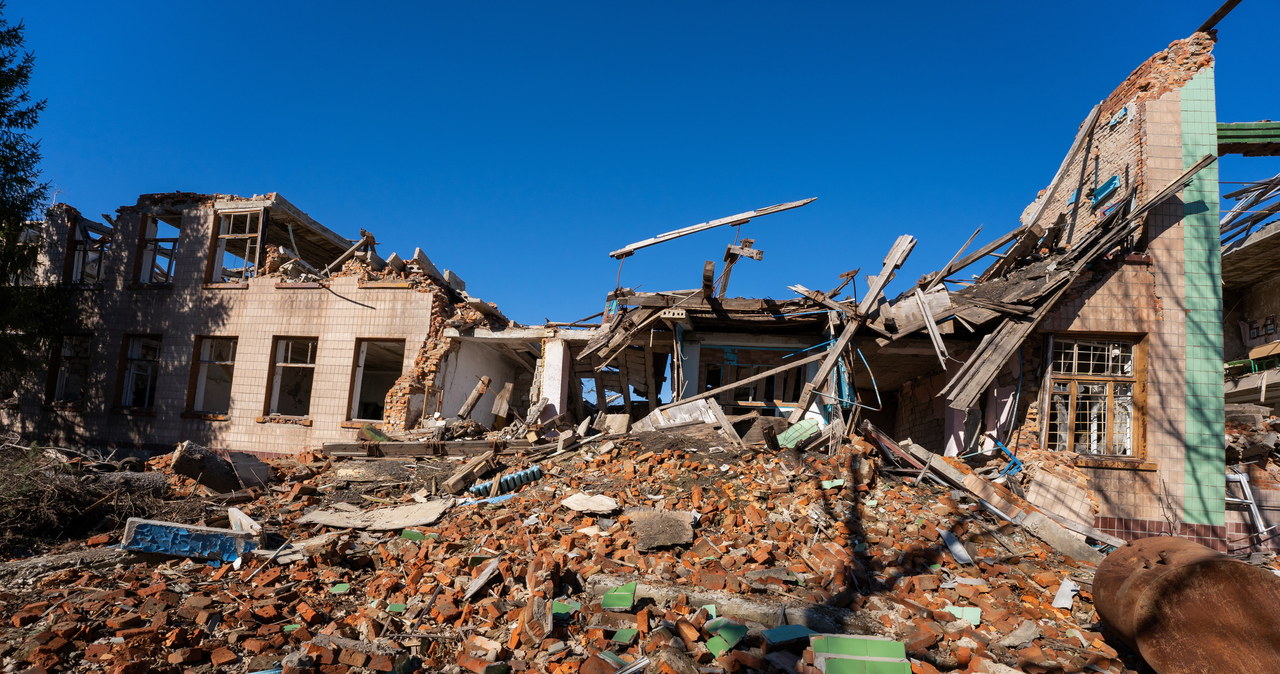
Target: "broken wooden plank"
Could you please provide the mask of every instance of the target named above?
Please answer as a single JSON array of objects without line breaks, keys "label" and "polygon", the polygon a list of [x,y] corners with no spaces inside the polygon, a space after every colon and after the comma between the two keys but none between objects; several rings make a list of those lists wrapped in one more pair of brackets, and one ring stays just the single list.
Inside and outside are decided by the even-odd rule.
[{"label": "broken wooden plank", "polygon": [[496,451],[492,450],[470,460],[450,477],[444,484],[445,489],[453,494],[459,494],[469,487],[480,477],[496,465]]},{"label": "broken wooden plank", "polygon": [[920,284],[926,291],[930,290],[948,276],[950,267],[963,253],[981,231],[983,227],[980,225],[940,270],[929,276],[926,276],[926,281]]},{"label": "broken wooden plank", "polygon": [[740,225],[749,221],[753,218],[802,207],[816,200],[815,197],[802,200],[784,203],[766,207],[694,225],[658,235],[654,237],[633,243],[611,252],[610,256],[616,259],[622,259],[631,255],[640,249],[699,232],[727,225]]},{"label": "broken wooden plank", "polygon": [[791,290],[823,306],[833,310],[838,311],[850,318],[857,318],[856,312],[851,308],[833,300],[824,292],[809,289],[802,285],[796,284],[787,287]]},{"label": "broken wooden plank", "polygon": [[[927,318],[924,322],[928,335],[938,358],[941,367],[945,371],[949,355],[939,333],[937,326],[931,318]],[[929,311],[927,307],[925,298],[919,287],[914,289],[914,296],[920,310],[922,318],[929,316]]]},{"label": "broken wooden plank", "polygon": [[865,322],[865,317],[869,308],[879,301],[885,287],[902,265],[916,243],[916,239],[909,235],[902,235],[896,239],[885,259],[881,271],[869,285],[869,291],[858,306],[857,314],[860,318],[847,322],[838,338],[828,351],[814,376],[804,385],[798,405],[788,417],[788,422],[794,424],[801,420],[816,397],[817,391],[832,371],[860,326]]},{"label": "broken wooden plank", "polygon": [[715,280],[715,263],[709,260],[704,262],[702,273],[701,295],[704,300],[714,296],[715,290],[714,286]]},{"label": "broken wooden plank", "polygon": [[488,376],[482,376],[479,380],[458,412],[457,417],[461,419],[467,419],[480,399],[487,390],[492,378]]},{"label": "broken wooden plank", "polygon": [[746,257],[758,261],[762,259],[763,251],[752,248],[755,239],[742,239],[742,245],[731,245],[727,246],[724,259],[725,265],[720,282],[717,297],[724,298],[727,293],[727,288],[732,270],[739,258]]},{"label": "broken wooden plank", "polygon": [[897,239],[884,260],[881,272],[870,282],[868,293],[858,305],[857,310],[859,314],[865,316],[874,305],[879,301],[884,289],[894,276],[918,241],[910,235],[902,235]]},{"label": "broken wooden plank", "polygon": [[992,254],[997,250],[1016,238],[1027,228],[1023,226],[1009,232],[958,261],[949,265],[939,273],[939,279],[944,279],[961,270],[973,264],[982,258]]},{"label": "broken wooden plank", "polygon": [[510,406],[510,399],[513,392],[514,382],[506,382],[498,392],[491,408],[491,413],[498,418],[505,418],[508,414]]},{"label": "broken wooden plank", "polygon": [[851,321],[845,325],[839,337],[830,349],[826,351],[822,362],[812,378],[804,385],[798,404],[788,417],[788,423],[795,424],[801,420],[816,397],[817,390],[833,370],[860,325],[862,321]]}]

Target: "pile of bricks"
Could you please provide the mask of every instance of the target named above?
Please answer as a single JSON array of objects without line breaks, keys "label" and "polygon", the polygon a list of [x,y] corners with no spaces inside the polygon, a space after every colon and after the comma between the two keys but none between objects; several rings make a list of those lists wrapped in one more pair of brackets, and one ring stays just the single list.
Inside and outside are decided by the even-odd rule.
[{"label": "pile of bricks", "polygon": [[[309,454],[275,464],[285,483],[238,507],[303,552],[284,565],[256,555],[221,567],[186,559],[140,559],[122,552],[91,565],[50,565],[35,575],[8,578],[0,592],[0,664],[16,671],[194,672],[281,669],[286,672],[444,671],[651,672],[825,671],[832,659],[813,650],[813,634],[855,633],[899,642],[912,672],[980,672],[1129,671],[1098,631],[1088,589],[1092,568],[1066,559],[1013,527],[1001,527],[961,492],[875,476],[872,447],[858,440],[831,456],[695,448],[670,437],[659,445],[628,437],[541,464],[545,476],[495,500],[456,502],[436,525],[381,532],[298,526],[294,520],[320,504],[348,498],[328,461]],[[560,503],[579,492],[613,498],[619,508],[607,513],[578,512]],[[365,508],[412,502],[409,486],[391,485],[360,501]],[[656,512],[682,524],[657,543],[636,523]],[[1051,606],[1060,585],[1071,577],[1083,587],[1068,610]],[[175,486],[197,494],[194,486],[175,477]]]}]

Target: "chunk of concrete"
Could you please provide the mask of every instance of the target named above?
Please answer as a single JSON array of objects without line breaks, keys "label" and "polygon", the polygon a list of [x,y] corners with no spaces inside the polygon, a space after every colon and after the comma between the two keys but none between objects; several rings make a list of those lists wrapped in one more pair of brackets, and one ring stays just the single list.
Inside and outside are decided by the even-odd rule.
[{"label": "chunk of concrete", "polygon": [[576,493],[562,500],[560,504],[565,507],[578,512],[584,512],[600,514],[604,514],[616,511],[619,506],[616,500],[603,494],[591,495],[584,493]]},{"label": "chunk of concrete", "polygon": [[199,483],[217,492],[231,492],[241,488],[242,484],[231,462],[208,448],[189,441],[185,441],[179,444],[171,456],[170,468],[176,473],[194,479]]},{"label": "chunk of concrete", "polygon": [[453,503],[453,498],[433,500],[427,503],[416,503],[400,506],[363,511],[347,504],[339,504],[314,510],[295,521],[300,524],[319,524],[333,527],[363,529],[375,531],[383,531],[430,525],[438,521]]},{"label": "chunk of concrete", "polygon": [[627,513],[637,540],[636,547],[642,552],[664,547],[689,544],[693,541],[692,514],[687,512],[665,511],[650,509],[636,509]]}]

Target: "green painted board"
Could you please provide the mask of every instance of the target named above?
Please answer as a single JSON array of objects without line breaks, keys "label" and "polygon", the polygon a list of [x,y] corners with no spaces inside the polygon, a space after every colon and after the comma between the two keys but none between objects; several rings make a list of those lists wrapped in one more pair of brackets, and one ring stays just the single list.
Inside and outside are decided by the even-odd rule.
[{"label": "green painted board", "polygon": [[630,644],[635,639],[638,634],[638,629],[632,628],[624,628],[616,631],[611,638],[611,641],[622,644]]},{"label": "green painted board", "polygon": [[975,627],[979,626],[981,623],[982,612],[980,607],[972,606],[959,607],[957,606],[949,606],[943,609],[952,614],[958,619],[965,620]]},{"label": "green painted board", "polygon": [[762,635],[767,645],[774,646],[795,642],[806,638],[817,633],[813,630],[803,625],[783,625],[778,627],[763,631]]},{"label": "green painted board", "polygon": [[572,601],[553,601],[552,610],[553,616],[561,615],[565,616],[569,616],[581,609],[581,603]]},{"label": "green painted board", "polygon": [[706,642],[706,646],[715,657],[719,657],[730,650],[733,646],[727,640],[720,636],[714,636]]},{"label": "green painted board", "polygon": [[731,621],[726,618],[720,618],[707,623],[705,627],[706,631],[723,639],[727,642],[730,648],[745,638],[749,631],[747,627],[738,623]]},{"label": "green painted board", "polygon": [[601,603],[602,608],[609,610],[630,610],[634,605],[635,593],[638,583],[632,582],[619,587],[611,589],[603,595]]},{"label": "green painted board", "polygon": [[777,440],[780,446],[784,448],[791,449],[818,433],[820,429],[820,423],[815,419],[804,419],[793,425],[781,434],[777,436]]},{"label": "green painted board", "polygon": [[350,583],[340,583],[331,587],[331,593],[336,594],[344,594],[350,591],[351,587]]}]

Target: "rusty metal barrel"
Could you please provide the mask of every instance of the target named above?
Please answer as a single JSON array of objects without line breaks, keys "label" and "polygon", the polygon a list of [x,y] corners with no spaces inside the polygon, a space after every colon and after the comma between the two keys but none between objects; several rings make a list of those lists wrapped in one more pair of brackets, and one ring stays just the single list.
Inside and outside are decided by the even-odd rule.
[{"label": "rusty metal barrel", "polygon": [[1188,540],[1165,536],[1135,540],[1107,556],[1099,566],[1093,584],[1094,603],[1102,621],[1129,644],[1160,674],[1247,672],[1280,672],[1280,578],[1266,569],[1242,562]]}]

